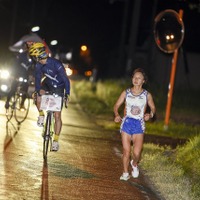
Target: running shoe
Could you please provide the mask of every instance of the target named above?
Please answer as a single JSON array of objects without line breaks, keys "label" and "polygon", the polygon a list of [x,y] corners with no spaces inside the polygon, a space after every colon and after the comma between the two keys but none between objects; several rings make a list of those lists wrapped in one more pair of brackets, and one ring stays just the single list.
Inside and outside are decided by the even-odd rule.
[{"label": "running shoe", "polygon": [[52,151],[58,151],[59,149],[59,143],[57,141],[53,141],[52,146]]},{"label": "running shoe", "polygon": [[121,177],[120,176],[120,180],[126,181],[131,178],[130,177],[129,173],[123,173]]},{"label": "running shoe", "polygon": [[37,125],[40,127],[43,127],[44,126],[44,122],[45,116],[42,116],[42,115],[38,117]]},{"label": "running shoe", "polygon": [[139,174],[139,170],[138,166],[134,166],[133,164],[133,160],[131,160],[130,164],[131,164],[133,171],[132,169],[132,174],[133,178],[138,178]]}]

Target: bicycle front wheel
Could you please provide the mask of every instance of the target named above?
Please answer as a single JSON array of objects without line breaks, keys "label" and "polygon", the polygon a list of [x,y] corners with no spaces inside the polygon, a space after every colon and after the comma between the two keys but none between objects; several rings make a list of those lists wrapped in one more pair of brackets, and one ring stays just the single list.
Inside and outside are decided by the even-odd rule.
[{"label": "bicycle front wheel", "polygon": [[[51,138],[50,132],[51,128],[50,130],[51,126],[51,121],[52,117],[51,113],[48,113],[47,115],[45,127],[44,134],[43,138],[44,136],[43,145],[43,157],[46,161],[47,157],[48,151],[51,150],[52,141]],[[49,145],[50,143],[50,147]]]},{"label": "bicycle front wheel", "polygon": [[15,111],[14,109],[15,118],[18,123],[22,123],[27,117],[29,111],[30,105],[30,99],[28,98],[25,99],[23,106],[22,105],[22,96],[18,96],[16,100]]}]

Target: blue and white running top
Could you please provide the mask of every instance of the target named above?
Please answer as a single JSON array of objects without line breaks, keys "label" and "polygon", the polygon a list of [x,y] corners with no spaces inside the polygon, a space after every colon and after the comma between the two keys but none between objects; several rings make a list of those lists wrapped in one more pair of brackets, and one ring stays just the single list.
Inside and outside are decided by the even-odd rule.
[{"label": "blue and white running top", "polygon": [[145,125],[143,117],[144,117],[144,113],[146,108],[147,102],[147,96],[148,92],[145,90],[142,91],[139,95],[135,95],[132,93],[130,88],[126,90],[125,109],[125,115],[122,121],[120,132],[126,132],[126,133],[131,135],[133,134],[137,134],[144,133],[145,129]]},{"label": "blue and white running top", "polygon": [[131,89],[127,89],[126,92],[126,105],[125,116],[126,116],[137,119],[143,119],[145,108],[146,110],[147,100],[147,93],[149,93],[145,90],[144,90],[138,95],[134,95],[131,91]]}]

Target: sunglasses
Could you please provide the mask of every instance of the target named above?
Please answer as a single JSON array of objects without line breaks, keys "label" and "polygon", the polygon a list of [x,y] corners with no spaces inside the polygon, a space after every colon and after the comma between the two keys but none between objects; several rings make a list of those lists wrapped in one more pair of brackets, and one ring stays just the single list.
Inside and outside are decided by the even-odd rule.
[{"label": "sunglasses", "polygon": [[39,57],[35,57],[34,55],[33,59],[37,62],[44,59],[46,58]]}]

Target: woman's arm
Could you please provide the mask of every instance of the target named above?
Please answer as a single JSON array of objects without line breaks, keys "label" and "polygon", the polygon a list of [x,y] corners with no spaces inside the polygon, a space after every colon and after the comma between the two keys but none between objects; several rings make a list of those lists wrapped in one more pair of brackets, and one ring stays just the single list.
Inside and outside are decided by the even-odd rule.
[{"label": "woman's arm", "polygon": [[147,121],[151,118],[153,118],[156,112],[156,108],[154,103],[153,98],[151,94],[152,93],[148,93],[147,98],[147,103],[150,108],[151,112],[150,110],[150,113],[146,113],[144,116],[144,120]]},{"label": "woman's arm", "polygon": [[116,102],[114,106],[114,109],[113,109],[115,117],[114,116],[114,121],[117,123],[121,121],[122,119],[120,116],[118,111],[120,107],[123,103],[125,99],[126,93],[126,91],[123,91]]}]

